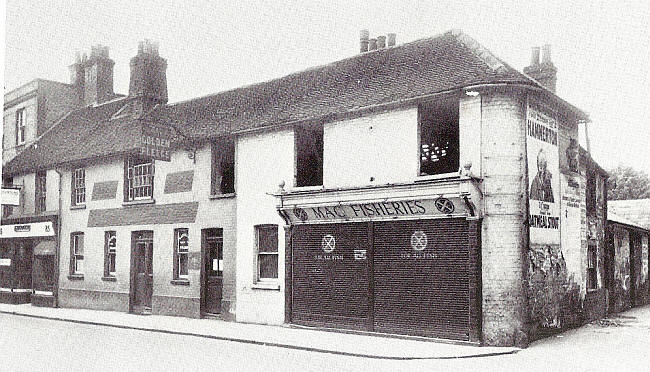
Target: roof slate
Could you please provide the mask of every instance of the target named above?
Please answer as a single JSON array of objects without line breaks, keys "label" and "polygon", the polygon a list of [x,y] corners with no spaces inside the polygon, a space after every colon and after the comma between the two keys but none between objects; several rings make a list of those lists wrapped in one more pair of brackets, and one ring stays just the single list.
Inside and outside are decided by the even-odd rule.
[{"label": "roof slate", "polygon": [[627,220],[633,222],[633,225],[642,227],[650,230],[650,199],[637,199],[635,200],[612,200],[608,201],[608,216],[610,211],[617,215],[622,217]]}]

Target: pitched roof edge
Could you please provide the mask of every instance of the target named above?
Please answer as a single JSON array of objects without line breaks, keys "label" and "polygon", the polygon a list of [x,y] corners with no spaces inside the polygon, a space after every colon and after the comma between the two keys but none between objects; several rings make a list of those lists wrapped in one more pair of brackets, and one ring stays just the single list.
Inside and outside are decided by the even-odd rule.
[{"label": "pitched roof edge", "polygon": [[492,70],[497,73],[503,73],[507,71],[509,67],[494,54],[482,45],[476,40],[459,29],[453,29],[445,33],[455,37],[457,41],[468,49],[478,58],[482,61]]}]

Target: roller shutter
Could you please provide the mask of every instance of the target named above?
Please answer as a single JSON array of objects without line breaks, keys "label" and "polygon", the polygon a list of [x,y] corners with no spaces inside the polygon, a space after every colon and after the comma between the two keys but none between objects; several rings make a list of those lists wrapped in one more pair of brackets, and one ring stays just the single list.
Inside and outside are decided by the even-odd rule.
[{"label": "roller shutter", "polygon": [[292,322],[299,324],[367,330],[371,328],[369,300],[369,266],[368,253],[369,247],[367,223],[351,223],[347,224],[322,224],[297,226],[293,227],[292,248]]},{"label": "roller shutter", "polygon": [[468,245],[468,228],[467,221],[463,219],[441,219],[397,222],[378,222],[374,224],[374,330],[380,332],[397,333],[464,340],[469,340],[470,322],[469,274],[470,268]]}]

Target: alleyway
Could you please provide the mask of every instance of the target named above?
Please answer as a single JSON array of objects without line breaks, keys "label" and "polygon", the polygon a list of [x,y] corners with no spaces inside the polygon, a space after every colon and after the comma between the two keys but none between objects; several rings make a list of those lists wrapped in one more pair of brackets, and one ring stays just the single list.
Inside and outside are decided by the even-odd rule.
[{"label": "alleyway", "polygon": [[[544,371],[621,371],[646,370],[650,364],[650,306],[645,306],[535,343],[516,354],[462,359],[433,360],[429,359],[400,361],[364,358],[208,339],[196,337],[73,323],[5,314],[0,314],[0,348],[3,360],[1,369],[11,371],[52,370],[83,371],[93,370],[102,371],[158,371],[163,370],[186,371],[208,370],[255,371],[351,371],[369,370],[446,371],[454,370],[473,371],[509,370]],[[430,343],[432,348],[438,347],[436,343]],[[368,337],[368,342],[373,342],[374,337]]]}]

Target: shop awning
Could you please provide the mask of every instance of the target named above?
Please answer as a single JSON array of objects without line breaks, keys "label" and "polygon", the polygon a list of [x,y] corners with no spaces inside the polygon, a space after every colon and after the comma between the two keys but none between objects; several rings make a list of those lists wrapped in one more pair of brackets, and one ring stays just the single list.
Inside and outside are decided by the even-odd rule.
[{"label": "shop awning", "polygon": [[36,244],[34,248],[33,253],[35,255],[55,255],[56,251],[56,242],[53,240],[43,240]]}]

